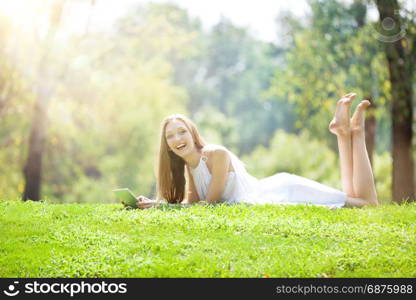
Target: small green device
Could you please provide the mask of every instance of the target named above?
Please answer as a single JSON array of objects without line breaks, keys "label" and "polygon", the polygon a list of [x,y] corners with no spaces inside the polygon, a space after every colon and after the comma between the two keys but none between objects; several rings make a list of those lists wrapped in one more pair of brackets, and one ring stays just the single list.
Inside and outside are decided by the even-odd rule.
[{"label": "small green device", "polygon": [[119,200],[125,203],[127,207],[137,208],[137,200],[133,193],[127,188],[119,188],[121,189],[116,189],[112,190]]}]

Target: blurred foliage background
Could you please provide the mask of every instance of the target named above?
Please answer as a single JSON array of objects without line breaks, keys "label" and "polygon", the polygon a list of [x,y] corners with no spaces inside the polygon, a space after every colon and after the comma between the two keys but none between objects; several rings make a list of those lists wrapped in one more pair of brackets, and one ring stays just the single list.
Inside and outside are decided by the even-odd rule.
[{"label": "blurred foliage background", "polygon": [[[20,198],[25,189],[24,171],[38,104],[46,111],[42,118],[46,123],[43,149],[41,197],[56,202],[115,202],[111,189],[126,186],[136,193],[153,197],[155,190],[154,169],[158,150],[160,122],[169,113],[184,113],[193,119],[208,142],[222,144],[240,156],[254,176],[261,178],[280,172],[291,172],[341,189],[336,139],[327,129],[339,97],[350,91],[356,91],[358,100],[364,97],[374,99],[377,108],[372,111],[377,121],[373,163],[379,197],[384,203],[391,200],[391,127],[389,113],[390,86],[385,58],[379,42],[373,37],[374,23],[366,15],[372,4],[362,1],[309,1],[310,13],[306,20],[298,20],[289,13],[282,13],[276,19],[276,26],[284,33],[273,43],[264,42],[251,34],[249,28],[238,26],[225,17],[209,30],[204,29],[200,20],[174,4],[165,3],[140,5],[119,18],[110,31],[90,32],[87,18],[83,33],[66,35],[64,29],[67,10],[74,1],[66,1],[56,21],[50,13],[51,1],[30,1],[35,16],[30,26],[22,26],[10,15],[0,13],[0,198]],[[93,16],[95,1],[91,1],[89,17]]]}]

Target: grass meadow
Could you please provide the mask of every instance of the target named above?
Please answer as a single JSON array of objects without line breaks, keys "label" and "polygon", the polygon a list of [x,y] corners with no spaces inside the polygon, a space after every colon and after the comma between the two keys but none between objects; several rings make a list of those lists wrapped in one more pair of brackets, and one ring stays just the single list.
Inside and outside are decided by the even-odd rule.
[{"label": "grass meadow", "polygon": [[55,204],[43,202],[0,201],[0,277],[416,277],[416,204],[386,205],[375,208],[329,210],[322,207],[300,205],[286,206],[260,205],[256,206],[236,205],[195,206],[184,208],[167,207],[144,210],[128,210],[117,204]]}]

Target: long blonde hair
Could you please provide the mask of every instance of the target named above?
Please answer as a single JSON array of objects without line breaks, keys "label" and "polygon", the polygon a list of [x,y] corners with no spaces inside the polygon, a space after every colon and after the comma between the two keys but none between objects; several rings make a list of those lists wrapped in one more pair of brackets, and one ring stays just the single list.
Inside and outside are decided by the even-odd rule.
[{"label": "long blonde hair", "polygon": [[160,146],[158,164],[157,189],[157,199],[160,200],[164,199],[168,201],[168,203],[179,203],[185,198],[185,186],[186,182],[185,175],[185,163],[183,159],[170,150],[166,140],[165,133],[168,123],[173,120],[177,120],[182,121],[192,135],[195,146],[197,149],[201,149],[207,144],[200,135],[194,123],[187,117],[181,114],[174,114],[166,117],[162,122],[160,140]]}]

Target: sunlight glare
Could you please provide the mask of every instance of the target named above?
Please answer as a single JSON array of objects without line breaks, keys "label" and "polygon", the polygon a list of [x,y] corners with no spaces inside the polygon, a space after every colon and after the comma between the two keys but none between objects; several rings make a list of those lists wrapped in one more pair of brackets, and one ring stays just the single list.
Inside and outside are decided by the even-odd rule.
[{"label": "sunlight glare", "polygon": [[[24,27],[30,25],[32,21],[36,15],[36,8],[35,1],[31,0],[24,1],[22,0],[0,0],[0,15],[8,19],[18,26]],[[44,1],[37,1],[38,3]]]}]

